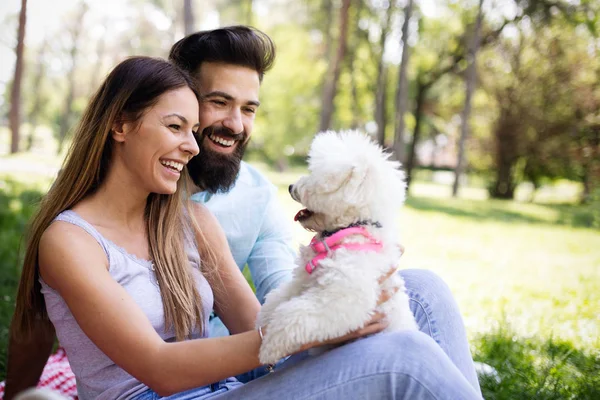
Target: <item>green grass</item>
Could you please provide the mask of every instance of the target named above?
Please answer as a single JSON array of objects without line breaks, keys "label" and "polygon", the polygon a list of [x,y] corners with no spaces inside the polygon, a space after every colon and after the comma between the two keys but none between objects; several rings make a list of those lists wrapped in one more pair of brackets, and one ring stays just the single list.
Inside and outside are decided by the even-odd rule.
[{"label": "green grass", "polygon": [[[480,380],[487,399],[600,399],[600,336],[599,321],[600,299],[600,236],[598,207],[566,204],[542,204],[488,200],[484,188],[465,188],[458,199],[450,198],[448,186],[419,181],[413,186],[410,197],[397,218],[407,251],[401,261],[401,268],[425,268],[435,271],[449,284],[462,311],[475,359],[495,367],[501,379],[499,383],[490,377]],[[2,157],[1,164],[9,159],[21,168],[0,170],[0,372],[0,380],[4,375],[7,329],[13,309],[19,262],[19,247],[23,229],[34,208],[40,192],[46,190],[57,164],[39,157],[23,156]],[[286,218],[291,221],[299,206],[290,199],[286,188],[304,171],[299,168],[282,174],[264,170],[278,187]],[[294,223],[294,245],[309,242],[311,234]],[[51,171],[41,175],[35,170],[43,171]],[[560,196],[551,196],[561,202]]]}]

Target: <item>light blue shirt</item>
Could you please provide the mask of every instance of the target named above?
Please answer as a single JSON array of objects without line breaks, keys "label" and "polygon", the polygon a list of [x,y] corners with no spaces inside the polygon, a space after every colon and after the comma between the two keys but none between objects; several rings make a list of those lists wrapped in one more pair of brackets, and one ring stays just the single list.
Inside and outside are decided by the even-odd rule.
[{"label": "light blue shirt", "polygon": [[291,278],[291,272],[294,267],[295,252],[292,248],[292,232],[291,221],[287,221],[277,200],[277,189],[265,176],[249,164],[242,162],[238,178],[233,188],[227,193],[212,195],[206,192],[201,192],[191,196],[192,200],[202,203],[215,215],[225,232],[232,254],[241,271],[247,263],[256,289],[256,296],[262,304],[267,293]]}]

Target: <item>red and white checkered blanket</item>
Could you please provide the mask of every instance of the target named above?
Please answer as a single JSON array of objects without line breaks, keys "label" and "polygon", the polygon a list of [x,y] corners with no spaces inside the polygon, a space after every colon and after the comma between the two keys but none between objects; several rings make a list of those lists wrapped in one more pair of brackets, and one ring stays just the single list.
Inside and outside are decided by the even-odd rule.
[{"label": "red and white checkered blanket", "polygon": [[[59,348],[56,353],[52,354],[49,358],[37,387],[40,388],[45,388],[56,392],[69,399],[78,399],[77,395],[76,380],[74,375],[71,369],[65,352],[63,348]],[[0,382],[0,399],[4,398],[4,392],[5,382]]]}]

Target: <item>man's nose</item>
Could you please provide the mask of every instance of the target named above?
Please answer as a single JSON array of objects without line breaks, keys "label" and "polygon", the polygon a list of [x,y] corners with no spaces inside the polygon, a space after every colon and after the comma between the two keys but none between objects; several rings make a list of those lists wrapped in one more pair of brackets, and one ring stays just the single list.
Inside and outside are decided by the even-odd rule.
[{"label": "man's nose", "polygon": [[237,109],[232,109],[229,114],[225,120],[223,120],[223,125],[230,130],[235,134],[239,134],[239,133],[243,132],[244,127],[243,129],[241,110]]}]

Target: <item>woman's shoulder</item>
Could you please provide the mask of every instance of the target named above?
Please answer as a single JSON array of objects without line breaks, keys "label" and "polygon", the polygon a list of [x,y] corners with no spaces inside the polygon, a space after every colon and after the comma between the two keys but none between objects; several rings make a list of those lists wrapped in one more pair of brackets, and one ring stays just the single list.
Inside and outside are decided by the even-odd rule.
[{"label": "woman's shoulder", "polygon": [[95,265],[106,268],[108,267],[108,261],[105,253],[94,237],[86,233],[84,228],[80,226],[63,219],[55,219],[41,235],[38,247],[38,256],[40,271],[47,282],[52,286],[52,276],[59,276],[63,274],[68,274],[74,268],[79,268],[85,265],[86,268]]},{"label": "woman's shoulder", "polygon": [[208,224],[210,226],[215,225],[220,226],[217,219],[214,215],[204,204],[190,200],[188,202],[190,210],[197,223],[202,227],[204,227]]}]

